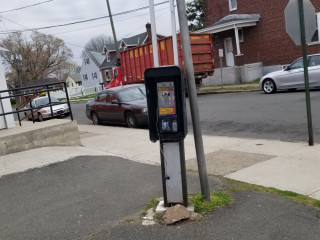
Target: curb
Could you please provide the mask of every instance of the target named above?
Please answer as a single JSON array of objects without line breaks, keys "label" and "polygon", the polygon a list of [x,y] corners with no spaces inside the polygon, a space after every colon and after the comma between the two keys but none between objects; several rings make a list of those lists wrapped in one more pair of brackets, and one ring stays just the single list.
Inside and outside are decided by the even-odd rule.
[{"label": "curb", "polygon": [[231,93],[247,92],[256,92],[261,90],[257,89],[254,89],[252,90],[231,90],[227,91],[229,90],[223,91],[212,91],[208,92],[198,93],[198,95],[216,94]]}]

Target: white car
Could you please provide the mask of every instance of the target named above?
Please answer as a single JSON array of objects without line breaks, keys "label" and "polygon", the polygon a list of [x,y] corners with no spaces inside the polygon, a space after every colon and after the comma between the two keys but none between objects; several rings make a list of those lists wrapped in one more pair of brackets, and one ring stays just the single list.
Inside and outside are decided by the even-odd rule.
[{"label": "white car", "polygon": [[[304,73],[303,62],[303,57],[296,60],[283,70],[272,72],[267,74],[261,78],[259,84],[261,90],[267,94],[274,93],[278,90],[288,90],[305,89]],[[309,84],[310,88],[320,87],[320,54],[308,55],[308,62]]]},{"label": "white car", "polygon": [[[36,120],[42,121],[45,119],[51,118],[52,116],[48,96],[43,96],[45,97],[38,97],[32,100],[31,103],[32,107],[38,109],[33,109],[33,113],[35,121]],[[65,116],[69,115],[69,109],[68,104],[64,103],[63,104],[53,105],[60,102],[59,100],[53,97],[50,97],[52,106],[53,115],[54,117],[59,116]],[[31,110],[24,112],[25,115],[28,120],[32,120]],[[30,108],[30,104],[29,104],[24,108]]]}]

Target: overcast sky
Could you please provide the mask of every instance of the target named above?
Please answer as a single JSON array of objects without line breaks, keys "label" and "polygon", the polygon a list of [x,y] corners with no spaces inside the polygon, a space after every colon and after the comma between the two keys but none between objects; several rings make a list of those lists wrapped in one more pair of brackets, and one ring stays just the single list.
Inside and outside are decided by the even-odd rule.
[{"label": "overcast sky", "polygon": [[[7,37],[6,33],[15,30],[21,30],[52,26],[106,16],[108,15],[106,0],[1,0],[0,17],[0,38]],[[80,55],[84,46],[91,38],[101,34],[112,36],[112,33],[109,18],[61,27],[39,30],[41,33],[52,34],[64,40],[68,47],[72,49],[74,56],[73,60],[79,64],[81,63]],[[145,28],[146,23],[150,21],[149,9],[145,9],[113,17],[118,41],[122,38],[129,37],[146,31]],[[155,7],[156,15],[156,27],[157,33],[164,35],[171,35],[170,10],[169,3],[165,3]],[[111,9],[113,15],[119,13],[149,6],[149,0],[109,0]],[[12,11],[11,10],[34,4],[39,4],[34,6]],[[154,0],[154,4],[166,2],[169,0]],[[31,32],[25,32],[26,35]]]}]

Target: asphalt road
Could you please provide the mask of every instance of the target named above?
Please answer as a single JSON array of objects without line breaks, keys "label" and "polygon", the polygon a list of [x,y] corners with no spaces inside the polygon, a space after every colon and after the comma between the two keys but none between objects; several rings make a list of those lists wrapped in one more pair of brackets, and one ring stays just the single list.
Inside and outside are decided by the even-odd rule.
[{"label": "asphalt road", "polygon": [[[112,240],[127,239],[153,239],[157,240],[170,239],[174,240],[181,239],[258,240],[282,239],[299,240],[305,239],[312,240],[320,239],[320,215],[318,210],[287,199],[261,192],[236,192],[232,194],[234,201],[230,206],[219,208],[209,214],[201,222],[190,222],[168,227],[162,225],[146,226],[141,226],[140,213],[152,198],[162,196],[160,174],[160,167],[138,163],[115,157],[91,157],[85,156],[37,169],[33,169],[25,172],[5,176],[0,179],[0,239],[20,240],[49,239],[69,240],[76,239],[108,239]],[[188,193],[200,191],[197,174],[188,173]],[[209,177],[210,187],[222,187],[223,181],[213,177]]]},{"label": "asphalt road", "polygon": [[[295,92],[279,92],[275,94],[268,95],[261,92],[249,92],[200,95],[199,94],[198,99],[202,133],[208,135],[253,138],[272,139],[286,141],[304,141],[308,142],[309,137],[308,133],[305,94],[302,90]],[[320,142],[320,90],[311,91],[311,100],[314,138],[315,142]],[[72,104],[72,108],[75,118],[79,124],[93,124],[85,117],[85,103],[80,104]],[[188,111],[188,118],[189,132],[192,132],[192,127],[189,107],[187,107]],[[187,99],[187,106],[188,104],[189,99]]]}]

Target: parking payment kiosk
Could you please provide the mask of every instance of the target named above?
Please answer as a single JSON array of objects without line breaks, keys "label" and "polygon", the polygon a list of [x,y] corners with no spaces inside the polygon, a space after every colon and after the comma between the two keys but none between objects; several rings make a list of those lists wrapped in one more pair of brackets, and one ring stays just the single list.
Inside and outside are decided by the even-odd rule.
[{"label": "parking payment kiosk", "polygon": [[165,206],[170,206],[177,203],[187,206],[187,192],[184,147],[184,139],[187,133],[187,127],[184,78],[183,70],[177,66],[166,66],[164,67],[152,68],[145,70],[145,80],[149,119],[149,135],[152,142],[159,140],[160,144],[161,165],[163,186],[164,200]]}]

